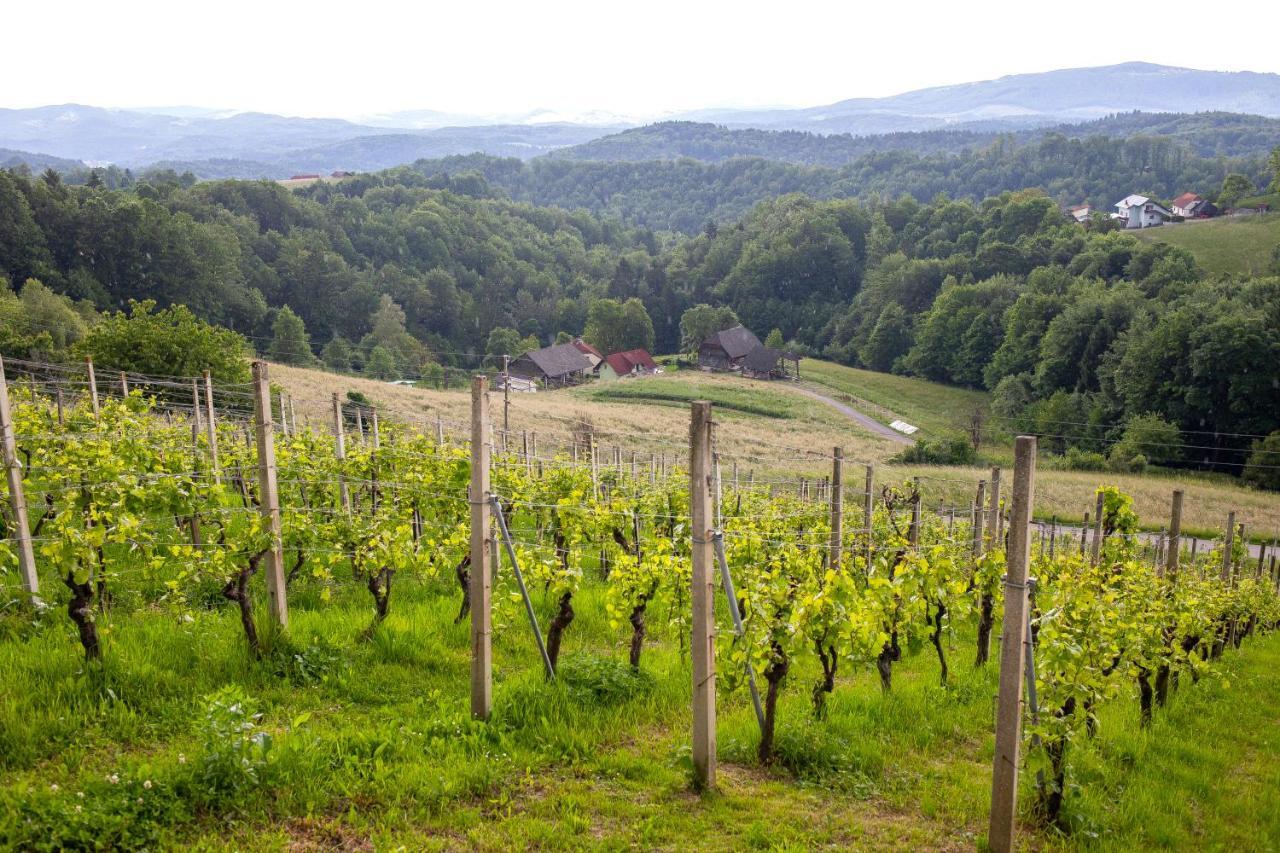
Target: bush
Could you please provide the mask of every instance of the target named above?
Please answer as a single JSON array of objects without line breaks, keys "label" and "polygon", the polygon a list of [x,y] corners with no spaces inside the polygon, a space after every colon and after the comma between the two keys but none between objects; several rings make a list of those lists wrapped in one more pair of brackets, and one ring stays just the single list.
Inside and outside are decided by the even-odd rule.
[{"label": "bush", "polygon": [[1257,487],[1274,491],[1280,491],[1280,429],[1271,433],[1264,439],[1254,441],[1242,475],[1244,481]]},{"label": "bush", "polygon": [[1108,469],[1108,460],[1103,454],[1092,451],[1086,451],[1076,447],[1068,448],[1066,453],[1060,456],[1049,456],[1044,466],[1053,470],[1076,471],[1102,471]]},{"label": "bush", "polygon": [[894,462],[908,464],[952,465],[970,465],[976,462],[976,452],[966,437],[957,435],[950,435],[937,438],[923,440],[906,449],[893,458]]},{"label": "bush", "polygon": [[99,366],[155,376],[197,376],[207,368],[215,381],[240,383],[249,381],[250,371],[246,356],[250,349],[247,341],[238,333],[202,322],[185,306],[177,305],[154,312],[155,301],[130,302],[130,313],[118,312],[104,316],[74,348],[76,355],[92,357]]}]

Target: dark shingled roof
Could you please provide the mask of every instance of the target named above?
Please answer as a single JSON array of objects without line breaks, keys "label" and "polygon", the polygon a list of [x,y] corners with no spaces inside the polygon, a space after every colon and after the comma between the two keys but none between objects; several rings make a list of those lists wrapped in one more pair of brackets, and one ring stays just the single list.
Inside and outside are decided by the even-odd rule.
[{"label": "dark shingled roof", "polygon": [[760,341],[752,332],[740,324],[732,328],[721,331],[711,336],[704,342],[704,346],[709,345],[715,346],[723,350],[729,359],[737,359],[745,356],[761,345]]},{"label": "dark shingled roof", "polygon": [[768,373],[775,369],[783,355],[781,351],[761,345],[752,350],[745,358],[743,362],[743,368],[758,373]]},{"label": "dark shingled roof", "polygon": [[548,378],[559,378],[575,372],[592,370],[592,363],[573,343],[564,343],[529,352],[525,355]]}]

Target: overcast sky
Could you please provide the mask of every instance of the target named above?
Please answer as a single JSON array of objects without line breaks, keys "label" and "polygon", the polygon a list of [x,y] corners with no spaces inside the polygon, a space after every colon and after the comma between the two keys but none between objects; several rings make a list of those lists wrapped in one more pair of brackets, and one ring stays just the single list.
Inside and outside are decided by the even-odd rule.
[{"label": "overcast sky", "polygon": [[17,2],[3,10],[5,58],[0,76],[0,107],[21,107],[70,102],[119,107],[190,105],[265,111],[293,115],[356,117],[395,110],[430,109],[473,114],[520,113],[539,107],[576,113],[597,109],[640,118],[708,106],[805,106],[1018,73],[1138,60],[1219,70],[1280,71],[1280,50],[1276,46],[1280,2],[1262,0],[1059,3],[1001,0],[859,2],[652,0],[641,3],[566,0],[438,3],[425,0],[295,3],[272,0],[64,2]]}]

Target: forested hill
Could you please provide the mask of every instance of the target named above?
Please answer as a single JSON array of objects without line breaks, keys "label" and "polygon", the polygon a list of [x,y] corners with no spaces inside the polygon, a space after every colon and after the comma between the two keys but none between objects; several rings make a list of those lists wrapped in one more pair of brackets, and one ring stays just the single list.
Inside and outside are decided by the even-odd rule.
[{"label": "forested hill", "polygon": [[[652,234],[584,213],[541,208],[499,197],[479,174],[434,178],[405,169],[291,191],[269,182],[145,183],[126,190],[64,186],[53,172],[36,178],[0,171],[0,272],[22,296],[0,287],[0,353],[48,356],[73,345],[93,310],[123,306],[131,298],[186,304],[200,316],[244,332],[263,351],[299,316],[312,343],[340,366],[371,368],[381,347],[378,376],[419,375],[459,354],[503,353],[584,332],[611,349],[639,345],[665,353],[681,348],[684,314],[702,304],[725,306],[761,335],[774,330],[789,346],[851,364],[993,389],[999,416],[1045,434],[1052,450],[1074,444],[1107,448],[1133,413],[1154,413],[1198,440],[1159,443],[1195,445],[1194,461],[1239,471],[1252,436],[1280,429],[1280,277],[1211,280],[1182,249],[1100,229],[1087,231],[1062,215],[1055,201],[1032,189],[985,200],[818,200],[795,194],[765,201],[736,225],[713,226],[660,251]],[[716,168],[683,160],[671,167]]]},{"label": "forested hill", "polygon": [[1103,136],[1121,139],[1136,136],[1155,136],[1175,141],[1201,157],[1266,155],[1280,139],[1280,119],[1221,112],[1186,114],[1132,112],[1078,124],[1063,124],[1017,131],[938,130],[867,135],[835,134],[823,135],[809,132],[726,127],[708,123],[664,122],[631,129],[554,151],[544,156],[556,159],[603,161],[639,161],[690,158],[712,163],[740,157],[756,157],[806,165],[842,166],[868,154],[885,151],[908,151],[919,154],[956,153],[987,147],[1001,138],[1024,144],[1059,135],[1072,139]]},{"label": "forested hill", "polygon": [[474,155],[416,162],[412,168],[426,175],[476,173],[517,200],[572,209],[580,208],[652,229],[695,233],[709,221],[723,224],[739,220],[759,201],[796,191],[820,199],[910,195],[922,201],[940,195],[974,200],[1031,187],[1039,188],[1061,205],[1089,202],[1104,208],[1134,192],[1167,199],[1186,191],[1208,194],[1219,188],[1228,172],[1241,172],[1257,186],[1267,183],[1265,156],[1203,158],[1172,138],[1140,137],[1125,140],[1094,136],[1076,140],[1054,133],[1024,146],[1002,136],[986,147],[954,154],[921,154],[900,150],[867,153],[839,168],[800,165],[755,157],[708,163],[687,158],[638,162],[603,162],[540,158],[527,162]]}]

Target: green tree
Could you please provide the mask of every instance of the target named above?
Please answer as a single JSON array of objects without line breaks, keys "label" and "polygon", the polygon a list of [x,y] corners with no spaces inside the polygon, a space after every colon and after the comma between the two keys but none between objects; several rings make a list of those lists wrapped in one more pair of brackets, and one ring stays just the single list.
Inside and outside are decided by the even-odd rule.
[{"label": "green tree", "polygon": [[285,304],[277,314],[272,326],[273,337],[270,345],[269,354],[271,359],[285,364],[303,366],[313,364],[315,360],[303,320]]},{"label": "green tree", "polygon": [[1271,192],[1280,193],[1280,146],[1276,146],[1270,153],[1268,161],[1268,168],[1272,176],[1270,187]]},{"label": "green tree", "polygon": [[591,303],[583,335],[584,339],[603,352],[610,353],[638,348],[652,349],[654,342],[654,328],[650,317],[642,302],[634,297],[621,303],[613,299],[599,299]]},{"label": "green tree", "polygon": [[1182,438],[1177,426],[1158,415],[1149,413],[1130,417],[1127,421],[1121,439],[1112,446],[1108,455],[1113,462],[1120,460],[1131,460],[1141,456],[1152,463],[1163,464],[1176,461],[1181,458],[1181,448]]},{"label": "green tree", "polygon": [[390,349],[382,345],[378,345],[371,350],[364,366],[364,374],[372,378],[389,381],[399,379],[401,375],[397,364],[395,356]]},{"label": "green tree", "polygon": [[335,334],[321,351],[321,360],[329,369],[346,372],[352,369],[354,357],[354,351],[350,343],[343,337]]},{"label": "green tree", "polygon": [[1243,474],[1243,479],[1254,486],[1274,491],[1280,491],[1280,429],[1269,434],[1266,438],[1254,441]]},{"label": "green tree", "polygon": [[873,370],[885,372],[892,370],[896,362],[909,351],[912,345],[912,337],[909,319],[904,308],[896,302],[890,302],[883,309],[866,343],[859,351],[859,357],[863,364]]},{"label": "green tree", "polygon": [[160,376],[196,376],[208,368],[215,380],[226,382],[247,382],[251,376],[246,354],[252,350],[240,334],[202,322],[187,307],[179,305],[156,311],[154,301],[131,302],[129,314],[122,311],[105,315],[73,349],[78,356],[90,356],[102,367]]},{"label": "green tree", "polygon": [[775,349],[780,349],[784,347],[785,343],[784,336],[780,329],[775,327],[769,333],[764,342],[765,346]]},{"label": "green tree", "polygon": [[704,303],[687,309],[682,313],[679,324],[681,339],[681,350],[686,353],[695,354],[706,339],[717,332],[733,327],[739,323],[736,313],[728,306],[714,307]]},{"label": "green tree", "polygon": [[1218,205],[1225,208],[1231,208],[1243,198],[1252,194],[1255,189],[1254,184],[1244,175],[1237,173],[1230,173],[1225,178],[1218,197]]}]

